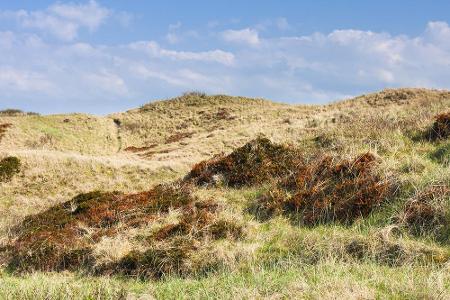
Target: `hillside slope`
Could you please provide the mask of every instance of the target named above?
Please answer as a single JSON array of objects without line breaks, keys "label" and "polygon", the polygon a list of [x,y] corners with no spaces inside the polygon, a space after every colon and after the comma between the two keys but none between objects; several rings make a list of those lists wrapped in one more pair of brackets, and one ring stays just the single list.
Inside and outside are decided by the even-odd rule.
[{"label": "hillside slope", "polygon": [[[45,210],[67,201],[78,194],[98,190],[106,193],[116,191],[123,193],[119,198],[125,203],[139,201],[141,195],[154,194],[154,185],[182,179],[193,168],[207,168],[201,179],[211,184],[189,187],[189,203],[214,202],[221,209],[212,211],[202,207],[197,213],[210,215],[212,224],[225,226],[225,238],[193,223],[183,212],[191,210],[190,206],[174,207],[147,217],[158,219],[157,223],[130,229],[125,218],[114,235],[97,236],[94,253],[99,265],[108,265],[107,270],[114,273],[110,265],[122,260],[131,250],[142,251],[148,246],[160,251],[180,247],[177,239],[161,240],[155,245],[146,245],[141,238],[160,228],[179,220],[187,223],[193,231],[205,232],[200,236],[190,233],[198,253],[191,253],[182,260],[189,270],[210,270],[218,275],[205,278],[189,274],[197,282],[190,287],[177,283],[177,276],[166,284],[153,282],[156,297],[172,297],[174,292],[192,288],[191,296],[206,296],[197,290],[206,283],[218,297],[228,298],[244,293],[248,298],[271,297],[331,297],[320,284],[327,284],[343,297],[358,298],[429,296],[450,296],[448,265],[450,261],[450,226],[446,227],[450,214],[435,215],[439,211],[448,211],[450,204],[450,150],[448,138],[430,140],[427,135],[437,115],[450,112],[450,92],[424,89],[395,89],[383,91],[325,105],[287,105],[259,99],[190,93],[170,100],[153,102],[136,109],[103,117],[80,114],[43,116],[29,115],[14,116],[0,115],[0,157],[15,156],[21,160],[20,173],[0,185],[0,234],[0,247],[16,239],[15,228],[27,216],[45,214]],[[266,161],[271,154],[258,152],[258,147],[246,143],[262,136],[281,147],[295,148],[307,171],[301,180],[312,180],[311,190],[320,190],[335,179],[334,175],[320,183],[314,181],[321,168],[340,169],[347,164],[354,165],[360,155],[371,152],[377,164],[374,177],[360,177],[376,185],[375,191],[380,191],[378,178],[387,178],[393,190],[382,192],[376,209],[356,211],[356,221],[344,225],[331,217],[331,223],[305,226],[303,214],[299,223],[285,214],[285,206],[275,207],[277,196],[295,194],[295,190],[283,191],[285,183],[272,183],[287,174],[269,171],[268,181],[261,185],[245,180],[243,187],[231,185],[226,174],[216,174],[210,170],[227,170],[236,176],[248,176],[263,166],[274,166],[281,161],[279,157]],[[430,217],[437,220],[435,231],[417,234],[400,224],[400,218],[407,220],[414,210],[425,208],[416,204],[424,195],[436,200]],[[270,189],[270,206],[280,212],[266,220],[259,219],[250,208]],[[229,157],[223,163],[218,158],[196,165],[220,153],[231,154],[242,164],[235,171]],[[13,289],[14,276],[7,275],[0,285],[5,284],[13,296],[20,295],[20,289]],[[81,216],[69,226],[79,226],[76,222],[87,222],[83,228],[92,235],[95,230],[87,225],[92,216]],[[348,188],[331,188],[326,193],[336,193],[336,198],[346,196]],[[276,294],[264,289],[264,283],[272,282],[275,277],[284,278],[272,288]],[[357,184],[359,190],[366,187],[350,176],[347,185]],[[129,292],[122,282],[110,281],[111,286],[122,285],[118,290]],[[397,279],[398,285],[385,280],[383,273]],[[333,163],[324,163],[317,158],[328,156]],[[227,293],[234,282],[242,288]],[[401,277],[410,272],[416,273],[416,278]],[[302,284],[294,279],[299,276],[307,279]],[[243,155],[250,163],[244,165],[239,155]],[[327,202],[314,198],[317,206]],[[302,172],[290,167],[288,173]],[[247,150],[235,150],[247,144]],[[429,276],[437,281],[426,281]],[[258,155],[263,155],[263,165]]]}]

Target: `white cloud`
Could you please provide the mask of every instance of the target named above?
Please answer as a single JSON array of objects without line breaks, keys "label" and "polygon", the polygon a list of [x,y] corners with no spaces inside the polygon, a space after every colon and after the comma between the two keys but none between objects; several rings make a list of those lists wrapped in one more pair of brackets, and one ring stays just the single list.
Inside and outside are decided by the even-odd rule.
[{"label": "white cloud", "polygon": [[128,88],[125,83],[125,82],[121,77],[114,73],[108,70],[101,70],[101,71],[93,73],[86,74],[86,75],[83,79],[88,81],[88,85],[93,85],[107,93],[111,93],[117,96],[118,95],[122,96],[128,94]]},{"label": "white cloud", "polygon": [[87,27],[91,30],[97,29],[105,20],[111,13],[107,8],[100,6],[95,0],[91,0],[86,4],[66,4],[58,3],[53,5],[49,7],[48,11],[53,14],[62,18],[62,19],[71,21],[78,25]]},{"label": "white cloud", "polygon": [[47,79],[46,80],[45,75],[34,72],[23,70],[16,69],[12,67],[0,67],[0,85],[4,90],[9,91],[14,91],[14,90],[30,92],[43,92],[51,94],[53,88],[53,84]]},{"label": "white cloud", "polygon": [[246,44],[254,46],[259,44],[260,42],[259,36],[257,31],[253,29],[247,28],[240,30],[227,30],[223,32],[222,33],[222,37],[225,41],[230,42]]},{"label": "white cloud", "polygon": [[14,19],[24,28],[35,29],[47,33],[65,41],[71,41],[77,38],[80,28],[86,28],[92,32],[96,30],[106,19],[111,13],[109,10],[101,6],[96,2],[92,0],[85,4],[66,4],[58,3],[51,6],[44,10],[34,11],[19,10],[17,11],[4,11],[0,13],[0,17]]},{"label": "white cloud", "polygon": [[189,60],[207,62],[215,62],[226,65],[232,65],[234,61],[234,54],[220,50],[215,50],[199,52],[181,51],[177,51],[165,49],[160,47],[159,44],[153,41],[148,42],[136,42],[129,45],[130,48],[134,50],[140,50],[145,52],[153,57],[160,57],[169,58],[175,60]]}]

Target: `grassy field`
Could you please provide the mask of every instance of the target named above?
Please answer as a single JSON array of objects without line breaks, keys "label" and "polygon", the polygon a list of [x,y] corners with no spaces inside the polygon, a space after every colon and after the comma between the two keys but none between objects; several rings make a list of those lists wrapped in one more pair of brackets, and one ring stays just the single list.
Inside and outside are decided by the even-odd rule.
[{"label": "grassy field", "polygon": [[[22,115],[12,116],[0,115],[0,125],[9,124],[0,136],[0,159],[9,156],[19,157],[21,163],[20,172],[0,185],[0,254],[0,299],[182,299],[201,298],[287,299],[296,298],[319,299],[450,299],[450,139],[443,137],[434,139],[428,136],[437,115],[450,112],[450,92],[418,89],[388,90],[322,106],[298,106],[274,103],[266,100],[224,96],[208,96],[193,92],[171,100],[153,102],[133,110],[104,117],[77,114],[50,116]],[[234,186],[225,173],[211,176],[212,183],[189,185],[189,202],[186,207],[173,204],[146,213],[145,222],[130,226],[128,216],[106,228],[97,228],[89,214],[68,221],[76,234],[67,246],[75,240],[90,249],[95,271],[84,268],[57,271],[34,266],[35,272],[12,270],[7,247],[19,244],[30,216],[46,216],[45,212],[81,193],[96,191],[125,193],[121,201],[138,201],[147,191],[159,201],[179,191],[165,190],[160,195],[152,189],[156,184],[182,180],[195,164],[221,153],[242,153],[235,150],[262,135],[283,149],[294,149],[311,174],[305,180],[315,181],[321,172],[312,168],[318,157],[332,156],[332,168],[339,168],[364,153],[371,152],[377,163],[367,176],[378,188],[382,181],[389,184],[389,193],[383,194],[380,203],[350,221],[332,218],[309,224],[305,223],[307,212],[289,211],[282,207],[268,218],[261,218],[252,208],[264,199],[275,200],[282,191],[275,188],[280,180],[273,172],[256,183],[246,180],[242,186]],[[123,262],[132,253],[150,252],[160,260],[150,262],[159,276],[123,272]],[[351,181],[342,189],[343,182],[328,177],[310,187],[310,191],[328,186],[329,193],[349,198],[367,185]],[[256,149],[252,146],[247,154],[250,166],[239,165],[234,178],[240,178],[259,168]],[[289,191],[283,197],[295,199],[295,192]],[[316,205],[322,205],[325,200],[315,195]],[[173,227],[184,234],[172,237]],[[145,257],[136,261],[147,269]],[[414,212],[422,217],[417,224]],[[219,237],[214,230],[220,225]],[[203,226],[203,213],[208,217]],[[277,158],[271,164],[282,162]]]}]

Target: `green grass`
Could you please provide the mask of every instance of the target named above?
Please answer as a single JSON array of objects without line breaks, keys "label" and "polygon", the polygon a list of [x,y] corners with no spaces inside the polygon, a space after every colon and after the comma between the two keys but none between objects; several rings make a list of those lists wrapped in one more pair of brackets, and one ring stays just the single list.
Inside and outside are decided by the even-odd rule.
[{"label": "green grass", "polygon": [[450,297],[450,274],[446,268],[404,266],[395,268],[370,264],[343,263],[330,260],[320,262],[315,265],[287,265],[282,268],[275,266],[265,268],[256,266],[238,272],[213,274],[207,277],[186,279],[176,278],[168,278],[162,281],[143,282],[136,280],[104,277],[98,278],[81,276],[73,274],[48,274],[38,273],[23,277],[19,277],[3,274],[0,278],[0,299],[119,299],[143,297],[161,299],[289,299],[297,298],[314,299],[373,299],[445,299]]}]

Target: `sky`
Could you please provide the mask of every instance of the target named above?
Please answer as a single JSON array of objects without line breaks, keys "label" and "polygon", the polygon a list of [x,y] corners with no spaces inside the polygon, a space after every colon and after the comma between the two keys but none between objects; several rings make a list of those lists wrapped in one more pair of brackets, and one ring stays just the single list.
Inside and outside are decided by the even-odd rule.
[{"label": "sky", "polygon": [[160,1],[78,0],[70,1],[18,0],[12,1],[0,0],[0,109],[13,108],[42,113],[84,112],[96,114],[105,114],[130,109],[154,100],[174,97],[188,91],[201,91],[210,94],[225,94],[267,98],[275,101],[300,104],[325,103],[387,88],[398,87],[418,87],[450,89],[450,1],[436,0],[357,1],[349,0],[333,1],[317,0],[313,1],[223,0]]}]

